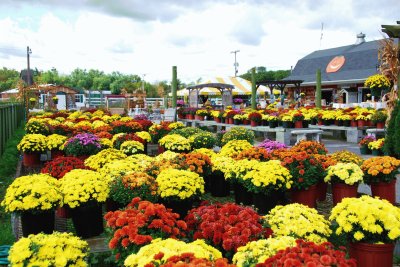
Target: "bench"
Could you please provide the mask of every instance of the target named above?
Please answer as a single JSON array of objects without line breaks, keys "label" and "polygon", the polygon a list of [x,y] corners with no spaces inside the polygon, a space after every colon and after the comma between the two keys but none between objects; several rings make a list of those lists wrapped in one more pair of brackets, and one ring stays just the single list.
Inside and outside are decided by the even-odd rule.
[{"label": "bench", "polygon": [[366,131],[367,135],[370,135],[375,137],[376,138],[378,136],[385,136],[385,129],[371,128],[373,129],[367,129]]},{"label": "bench", "polygon": [[[296,144],[303,140],[312,140],[320,142],[320,137],[323,132],[323,130],[315,129],[303,129],[299,130],[292,130],[291,133],[293,135],[297,135]],[[306,138],[309,137],[310,137],[310,139]]]},{"label": "bench", "polygon": [[362,128],[354,127],[338,126],[332,125],[328,126],[322,125],[309,125],[310,128],[323,130],[326,131],[331,131],[333,132],[333,136],[340,136],[340,132],[338,131],[345,131],[346,135],[346,138],[347,142],[352,143],[358,143],[362,138],[364,134],[363,135],[363,130]]}]

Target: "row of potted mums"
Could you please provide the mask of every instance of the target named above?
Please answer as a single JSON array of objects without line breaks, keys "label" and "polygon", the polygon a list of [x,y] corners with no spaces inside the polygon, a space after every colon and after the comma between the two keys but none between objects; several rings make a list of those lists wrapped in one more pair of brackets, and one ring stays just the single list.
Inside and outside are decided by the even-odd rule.
[{"label": "row of potted mums", "polygon": [[[77,234],[84,238],[102,233],[103,222],[100,203],[106,202],[110,211],[105,217],[109,246],[115,256],[116,264],[120,266],[174,266],[180,262],[198,264],[242,266],[272,266],[283,260],[293,261],[292,265],[311,264],[330,266],[357,266],[355,262],[346,258],[346,251],[335,250],[332,245],[325,243],[335,235],[343,237],[348,243],[351,256],[357,260],[359,267],[374,261],[377,254],[361,255],[359,251],[379,242],[387,244],[378,247],[387,247],[386,260],[378,259],[380,266],[390,266],[393,253],[393,244],[400,236],[399,209],[391,204],[395,199],[386,200],[365,196],[358,198],[353,193],[356,184],[363,182],[373,185],[380,183],[393,184],[400,161],[390,157],[377,157],[364,161],[355,154],[343,151],[328,155],[323,144],[306,140],[291,148],[286,148],[283,144],[267,140],[255,148],[251,143],[253,136],[239,127],[234,127],[222,137],[223,145],[218,153],[208,148],[201,148],[201,144],[210,145],[209,139],[216,136],[202,133],[178,123],[165,123],[152,125],[148,128],[149,142],[156,140],[166,151],[155,157],[125,151],[120,147],[143,130],[127,133],[121,132],[113,134],[112,124],[132,129],[116,122],[133,122],[122,117],[113,117],[94,110],[94,113],[69,114],[64,119],[44,114],[33,119],[44,125],[67,122],[74,129],[81,122],[91,133],[71,133],[59,148],[68,154],[68,139],[78,142],[73,151],[86,154],[84,159],[70,153],[68,157],[60,157],[47,162],[39,174],[20,177],[9,187],[2,205],[10,212],[35,215],[64,206],[71,215]],[[58,233],[46,235],[41,234],[28,236],[25,232],[26,237],[17,242],[11,250],[10,261],[17,266],[22,262],[59,261],[59,267],[81,262],[81,258],[60,252],[50,253],[47,259],[39,252],[48,249],[41,240],[51,240],[54,247],[64,244]],[[315,188],[329,182],[334,185],[353,185],[352,195],[343,193],[335,199],[331,215],[328,221],[314,209],[317,197]],[[229,196],[232,189],[235,194],[235,201],[222,204],[200,202],[206,191],[215,196]],[[102,139],[93,132],[97,123],[109,131],[102,131]],[[77,249],[82,251],[82,258],[87,257],[87,246],[80,244]],[[100,146],[92,145],[98,137]],[[87,228],[79,231],[81,223]],[[78,213],[78,208],[83,208],[83,213]],[[303,199],[311,191],[311,197]],[[94,218],[101,218],[96,222],[90,220]],[[21,140],[20,149],[25,145]],[[84,222],[78,221],[86,216]]]}]

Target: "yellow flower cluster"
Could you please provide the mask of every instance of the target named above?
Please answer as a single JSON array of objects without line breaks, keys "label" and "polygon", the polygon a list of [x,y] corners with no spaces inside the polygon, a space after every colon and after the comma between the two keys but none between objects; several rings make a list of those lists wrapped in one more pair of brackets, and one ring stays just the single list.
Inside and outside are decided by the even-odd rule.
[{"label": "yellow flower cluster", "polygon": [[55,208],[62,200],[62,196],[59,187],[59,181],[47,174],[34,174],[26,176],[22,176],[15,179],[7,189],[4,199],[1,203],[7,212],[36,211],[36,212],[49,210]]},{"label": "yellow flower cluster", "polygon": [[51,150],[56,149],[60,149],[63,145],[67,139],[67,137],[62,135],[56,134],[52,134],[47,137],[47,149]]},{"label": "yellow flower cluster", "polygon": [[97,120],[92,123],[92,128],[94,129],[104,126],[109,125],[103,121],[99,120]]},{"label": "yellow flower cluster", "polygon": [[273,89],[272,92],[274,95],[280,95],[281,93],[281,91],[277,89]]},{"label": "yellow flower cluster", "polygon": [[146,142],[150,142],[151,140],[151,136],[148,132],[144,131],[141,131],[134,133],[139,137],[146,141]]},{"label": "yellow flower cluster", "polygon": [[221,157],[222,156],[225,156],[234,158],[235,157],[241,152],[244,150],[245,150],[249,149],[253,147],[248,141],[244,140],[231,140],[222,147],[219,153]]},{"label": "yellow flower cluster", "polygon": [[195,152],[207,155],[208,156],[211,158],[216,155],[217,155],[212,149],[204,148],[200,148],[198,149],[194,149],[193,152]]},{"label": "yellow flower cluster", "polygon": [[347,150],[340,150],[342,151],[333,152],[335,153],[331,154],[331,157],[338,162],[347,163],[354,163],[358,165],[360,165],[363,163],[363,159],[358,155],[354,153]]},{"label": "yellow flower cluster", "polygon": [[221,154],[216,154],[212,156],[211,157],[212,167],[212,171],[220,171],[225,174],[229,172],[231,167],[235,165],[236,164],[235,160],[230,157],[224,156],[219,155]]},{"label": "yellow flower cluster", "polygon": [[47,150],[47,143],[46,136],[45,136],[41,134],[26,134],[22,139],[17,146],[18,150],[24,152],[42,152],[46,150]]},{"label": "yellow flower cluster", "polygon": [[279,250],[282,250],[288,247],[296,247],[296,238],[289,236],[280,236],[266,239],[261,239],[256,241],[252,241],[246,244],[245,246],[239,247],[233,257],[232,262],[239,267],[250,266],[254,266],[258,263],[262,263],[268,258],[275,255]]},{"label": "yellow flower cluster", "polygon": [[346,234],[353,240],[357,242],[369,238],[368,242],[376,243],[381,242],[387,243],[388,238],[392,243],[400,238],[400,209],[394,206],[387,201],[365,195],[359,198],[345,198],[333,208],[329,219],[336,222],[339,226],[336,230],[337,235]]},{"label": "yellow flower cluster", "polygon": [[99,173],[95,171],[79,169],[75,169],[67,173],[60,181],[60,189],[64,197],[63,202],[71,208],[74,208],[78,206],[91,200],[94,200],[98,202],[105,202],[108,196],[110,190],[109,187],[109,181],[103,176]]},{"label": "yellow flower cluster", "polygon": [[322,112],[321,110],[322,117],[320,117],[324,120],[335,120],[337,115],[335,111],[333,110],[323,110]]},{"label": "yellow flower cluster", "polygon": [[372,150],[378,150],[382,148],[384,144],[385,138],[381,138],[375,141],[371,141],[373,142],[368,143],[368,148]]},{"label": "yellow flower cluster", "polygon": [[112,148],[113,146],[113,144],[111,140],[106,138],[100,138],[100,144],[103,149]]},{"label": "yellow flower cluster", "polygon": [[84,267],[88,265],[86,261],[89,255],[89,247],[87,242],[77,237],[70,233],[61,233],[55,232],[52,234],[45,234],[29,235],[29,237],[25,237],[20,239],[11,247],[8,258],[12,266],[16,267],[31,266],[56,266],[60,267],[73,266],[80,266]]},{"label": "yellow flower cluster", "polygon": [[136,171],[138,172],[142,172],[151,164],[150,161],[142,160],[137,159],[132,157],[137,155],[133,155],[126,158],[125,159],[115,160],[105,164],[99,171],[102,176],[106,177],[110,181],[116,178],[117,177]]},{"label": "yellow flower cluster", "polygon": [[359,165],[358,165],[354,163],[337,163],[336,165],[330,166],[328,167],[326,176],[324,179],[325,182],[329,182],[333,179],[335,179],[334,183],[335,182],[339,182],[338,179],[339,181],[344,183],[350,185],[358,184],[363,182],[363,176],[364,174]]},{"label": "yellow flower cluster", "polygon": [[121,151],[127,155],[132,155],[138,153],[143,153],[144,151],[144,146],[141,142],[135,141],[131,140],[133,141],[126,141],[121,144],[120,149]]},{"label": "yellow flower cluster", "polygon": [[84,120],[86,121],[81,121],[75,124],[74,123],[74,128],[77,128],[75,129],[83,127],[88,127],[92,128],[92,123],[89,121],[88,121]]},{"label": "yellow flower cluster", "polygon": [[171,130],[176,129],[184,128],[186,126],[181,122],[173,122],[168,125],[168,126]]},{"label": "yellow flower cluster", "polygon": [[190,171],[184,170],[171,169],[167,169],[160,172],[156,179],[158,186],[157,194],[162,198],[173,198],[182,200],[197,196],[204,193],[204,182],[203,178],[196,173]]},{"label": "yellow flower cluster", "polygon": [[259,162],[249,171],[244,175],[243,180],[250,180],[253,185],[258,188],[257,192],[258,191],[264,192],[267,188],[273,190],[286,189],[290,189],[293,182],[291,179],[292,177],[289,170],[281,165],[281,162],[278,160],[271,160],[267,162]]},{"label": "yellow flower cluster", "polygon": [[317,210],[301,204],[295,203],[282,206],[280,205],[271,210],[269,214],[263,217],[271,228],[275,236],[291,236],[297,239],[302,239],[318,243],[322,243],[327,241],[327,237],[331,234],[330,226],[330,222],[326,220],[323,216],[319,214]]},{"label": "yellow flower cluster", "polygon": [[167,150],[167,151],[164,152],[158,155],[154,158],[156,162],[157,161],[162,161],[166,160],[169,161],[174,159],[180,154],[172,151]]},{"label": "yellow flower cluster", "polygon": [[259,161],[254,159],[249,160],[247,159],[242,159],[244,160],[239,160],[235,161],[231,164],[225,168],[224,172],[225,176],[225,179],[229,179],[242,180],[245,175],[252,170],[257,168],[259,163]]},{"label": "yellow flower cluster", "polygon": [[98,171],[100,169],[106,164],[115,160],[118,160],[123,159],[127,157],[122,151],[112,148],[107,149],[103,150],[96,154],[91,156],[85,160],[85,166],[87,166],[93,169]]},{"label": "yellow flower cluster", "polygon": [[364,84],[365,87],[380,89],[385,89],[390,87],[390,83],[389,79],[385,76],[381,74],[377,74],[369,77],[367,79]]},{"label": "yellow flower cluster", "polygon": [[142,247],[136,254],[132,254],[125,259],[124,265],[128,267],[143,267],[154,260],[154,255],[155,255],[161,252],[164,254],[163,258],[160,260],[164,261],[173,256],[182,254],[183,253],[192,253],[198,258],[212,259],[213,260],[217,259],[222,258],[222,253],[215,248],[211,246],[206,244],[204,240],[198,239],[190,243],[186,243],[182,241],[170,238],[163,240],[160,238],[158,238],[153,240],[150,244]]},{"label": "yellow flower cluster", "polygon": [[180,135],[176,134],[171,134],[163,137],[159,140],[159,144],[168,150],[179,151],[189,151],[191,148],[191,144],[190,140]]}]

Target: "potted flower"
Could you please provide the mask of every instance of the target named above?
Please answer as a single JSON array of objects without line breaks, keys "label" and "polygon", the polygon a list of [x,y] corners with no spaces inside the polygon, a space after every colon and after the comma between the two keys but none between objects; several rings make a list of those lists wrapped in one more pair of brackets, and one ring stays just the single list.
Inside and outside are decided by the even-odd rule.
[{"label": "potted flower", "polygon": [[227,132],[223,133],[221,141],[222,146],[233,140],[245,140],[251,144],[255,143],[254,142],[255,136],[254,131],[251,130],[244,127],[238,126],[240,127],[233,127],[229,130]]},{"label": "potted flower", "polygon": [[281,143],[280,142],[267,139],[264,140],[264,141],[257,145],[257,147],[263,148],[268,152],[270,152],[274,150],[284,149],[288,148],[285,144]]},{"label": "potted flower", "polygon": [[216,138],[214,134],[209,132],[202,132],[191,136],[189,139],[191,141],[191,145],[193,149],[207,148],[212,149],[216,144]]},{"label": "potted flower", "polygon": [[62,135],[56,134],[52,134],[47,137],[47,149],[50,150],[52,159],[55,159],[64,155],[64,153],[61,148],[62,148],[64,144],[67,139],[67,137]]},{"label": "potted flower", "polygon": [[337,151],[331,154],[332,159],[336,160],[337,162],[348,163],[354,163],[360,166],[361,166],[364,160],[363,159],[361,156],[356,154],[356,153],[348,151],[349,150],[339,150],[341,151]]},{"label": "potted flower", "polygon": [[219,155],[221,156],[225,156],[235,158],[241,151],[249,149],[253,147],[248,141],[244,140],[232,140],[228,142],[221,148]]},{"label": "potted flower", "polygon": [[381,74],[374,74],[376,75],[369,76],[365,82],[364,81],[364,86],[370,88],[372,96],[378,97],[381,96],[382,91],[385,91],[389,89],[391,85],[389,79],[385,76]]},{"label": "potted flower", "polygon": [[243,99],[239,98],[234,98],[233,101],[234,104],[239,105],[243,103]]},{"label": "potted flower", "polygon": [[361,140],[358,144],[359,144],[360,149],[360,153],[363,155],[367,154],[371,154],[371,151],[370,151],[368,146],[370,142],[375,141],[376,141],[376,139],[375,137],[371,135],[368,135],[362,139]]},{"label": "potted flower", "polygon": [[350,244],[350,256],[356,259],[358,266],[372,267],[373,266],[393,266],[393,257],[394,243],[400,238],[400,209],[394,206],[387,201],[365,195],[359,198],[345,198],[333,208],[329,218],[336,227],[336,234],[346,239]]},{"label": "potted flower", "polygon": [[198,200],[201,195],[204,194],[204,179],[197,174],[197,173],[185,170],[167,169],[160,172],[156,179],[157,185],[158,185],[157,194],[159,195],[160,199],[166,206],[171,208],[183,218],[187,214],[188,210],[192,208],[193,202]]},{"label": "potted flower", "polygon": [[58,103],[59,98],[57,96],[53,96],[55,97],[52,97],[53,104],[55,105],[59,104]]},{"label": "potted flower", "polygon": [[183,220],[179,220],[177,214],[168,209],[163,204],[155,204],[148,201],[143,201],[136,196],[128,205],[126,209],[113,212],[108,212],[105,216],[108,238],[108,245],[115,257],[117,265],[121,267],[125,259],[131,254],[135,254],[140,253],[140,249],[151,243],[154,244],[160,238],[180,238],[184,237],[187,226]]},{"label": "potted flower", "polygon": [[253,111],[255,112],[251,112],[248,116],[248,118],[251,122],[251,126],[259,126],[257,125],[261,122],[262,116],[259,112]]},{"label": "potted flower", "polygon": [[99,171],[102,167],[108,163],[116,160],[123,159],[127,157],[122,151],[113,148],[109,148],[103,150],[96,154],[89,157],[85,160],[85,166],[86,166],[94,170]]},{"label": "potted flower", "polygon": [[122,152],[129,156],[130,155],[132,155],[140,153],[144,153],[144,146],[141,142],[135,141],[126,141],[121,144],[120,149]]},{"label": "potted flower", "polygon": [[159,145],[163,147],[164,149],[180,153],[181,152],[189,152],[191,149],[191,144],[190,140],[180,135],[176,134],[170,134],[163,137],[158,141]]},{"label": "potted flower", "polygon": [[364,173],[364,179],[365,183],[371,185],[372,196],[378,196],[384,199],[386,199],[393,204],[395,203],[396,199],[395,184],[396,186],[396,174],[398,174],[398,168],[400,165],[400,160],[389,156],[384,156],[380,157],[373,157],[366,160],[362,163],[361,168]]},{"label": "potted flower", "polygon": [[[179,266],[183,264],[186,266],[222,266],[220,267],[228,266],[225,261],[222,260],[222,256],[220,251],[204,242],[204,240],[196,240],[187,244],[183,241],[170,238],[165,239],[157,238],[152,243],[142,247],[138,252],[127,257],[123,265],[129,267],[144,266],[148,267],[169,266]],[[204,260],[200,261],[196,260],[192,264],[187,261],[188,259],[192,259],[191,255]],[[220,263],[217,265],[205,265],[208,258],[211,261],[216,260],[215,264]],[[173,263],[178,261],[176,265]],[[183,259],[180,261],[177,259]]]},{"label": "potted flower", "polygon": [[277,115],[271,114],[270,114],[267,119],[268,120],[268,124],[270,128],[276,128],[278,125],[279,117]]},{"label": "potted flower", "polygon": [[33,167],[38,166],[41,164],[40,159],[40,154],[45,151],[47,150],[47,143],[46,136],[45,136],[41,134],[26,134],[21,140],[17,146],[18,150],[23,153],[23,162],[24,166],[29,167]]},{"label": "potted flower", "polygon": [[289,247],[285,249],[280,250],[273,256],[265,260],[263,263],[257,264],[257,267],[278,266],[279,263],[290,261],[291,265],[289,266],[329,266],[333,267],[338,266],[348,267],[365,266],[363,265],[358,265],[354,259],[347,259],[346,252],[344,248],[335,249],[334,245],[328,242],[321,244],[316,244],[313,242],[307,242],[303,240],[296,240],[297,245],[293,247]]},{"label": "potted flower", "polygon": [[18,241],[13,244],[9,252],[9,259],[11,266],[58,266],[62,267],[71,266],[88,266],[87,262],[89,257],[89,246],[87,242],[75,236],[71,233],[63,233],[56,232],[49,234],[44,234],[42,233],[19,239]]},{"label": "potted flower", "polygon": [[304,116],[301,112],[297,112],[292,115],[294,124],[295,124],[295,128],[303,128],[303,124]]},{"label": "potted flower", "polygon": [[236,252],[239,247],[243,246],[249,242],[257,240],[263,237],[266,232],[261,223],[261,216],[254,211],[251,207],[243,206],[232,203],[226,203],[224,204],[218,203],[211,205],[203,205],[190,211],[186,218],[187,225],[193,239],[205,239],[207,243],[219,249],[227,259],[231,259],[234,252]]},{"label": "potted flower", "polygon": [[257,209],[259,214],[266,214],[277,205],[283,203],[285,199],[284,194],[285,191],[291,188],[292,181],[292,177],[289,170],[282,166],[280,160],[272,160],[265,162],[259,162],[249,171],[243,176],[243,184],[247,191],[253,193],[253,204]]},{"label": "potted flower", "polygon": [[208,110],[204,109],[199,109],[196,111],[196,115],[197,119],[203,121],[205,116],[208,116],[209,112]]},{"label": "potted flower", "polygon": [[83,134],[78,134],[68,139],[63,149],[66,155],[71,156],[79,157],[83,159],[87,158],[91,155],[93,155],[99,152],[101,148],[100,139],[96,136],[92,134],[88,133],[81,133]]},{"label": "potted flower", "polygon": [[252,241],[243,246],[239,247],[233,257],[232,262],[238,266],[255,266],[259,264],[264,262],[268,258],[274,256],[278,251],[283,250],[287,248],[296,246],[296,238],[289,236],[281,236],[277,237],[271,237],[267,239],[261,239],[256,241]]},{"label": "potted flower", "polygon": [[293,128],[293,116],[288,113],[285,113],[280,115],[280,120],[282,123],[282,127],[287,128]]},{"label": "potted flower", "polygon": [[224,112],[220,110],[214,110],[210,112],[212,113],[211,114],[214,119],[215,122],[220,123],[221,123],[221,120],[223,117]]},{"label": "potted flower", "polygon": [[333,204],[335,205],[340,202],[343,198],[348,197],[357,197],[358,184],[363,182],[363,178],[364,174],[359,165],[352,163],[342,163],[340,162],[335,165],[328,167],[327,174],[324,180],[326,182],[331,182],[332,186]]},{"label": "potted flower", "polygon": [[252,148],[245,150],[241,151],[235,158],[235,160],[248,159],[254,159],[260,161],[269,161],[269,155],[268,150],[262,147],[252,147]]},{"label": "potted flower", "polygon": [[42,134],[46,136],[48,135],[50,130],[48,125],[43,121],[40,121],[35,119],[31,119],[26,123],[25,128],[25,130],[27,134]]},{"label": "potted flower", "polygon": [[113,202],[113,203],[116,208],[120,208],[124,207],[132,201],[135,197],[139,197],[140,199],[150,201],[154,203],[158,200],[157,193],[157,185],[155,180],[156,179],[144,172],[131,172],[128,174],[118,176],[110,182],[110,190],[109,197]]},{"label": "potted flower", "polygon": [[229,264],[227,258],[220,258],[214,259],[211,254],[210,257],[205,257],[200,256],[196,257],[194,253],[190,252],[185,252],[180,254],[174,255],[164,260],[164,252],[160,252],[153,256],[154,260],[150,263],[146,264],[146,266],[151,267],[165,267],[178,266],[183,263],[188,266],[198,266],[211,267],[215,266],[222,267],[237,267],[233,264]]},{"label": "potted flower", "polygon": [[109,193],[109,181],[106,177],[95,171],[79,169],[75,169],[65,174],[63,178],[60,181],[60,190],[63,195],[63,204],[70,208],[70,212],[77,235],[83,238],[87,238],[99,235],[103,232],[102,211],[101,203],[106,201]]},{"label": "potted flower", "polygon": [[225,123],[230,124],[234,124],[234,122],[233,117],[241,112],[238,111],[240,110],[235,110],[227,109],[229,110],[225,110],[225,121],[226,119]]},{"label": "potted flower", "polygon": [[309,154],[315,154],[326,155],[328,151],[323,143],[317,141],[313,141],[303,140],[299,142],[290,149],[293,152],[300,152],[304,151],[308,153]]},{"label": "potted flower", "polygon": [[379,110],[372,114],[371,119],[372,122],[376,123],[376,127],[379,129],[383,129],[385,125],[385,121],[387,120],[388,116],[386,111],[382,110]]},{"label": "potted flower", "polygon": [[183,99],[178,99],[176,104],[177,104],[178,107],[181,107],[185,105],[185,103]]},{"label": "potted flower", "polygon": [[29,97],[29,104],[30,108],[34,108],[35,104],[36,104],[37,100],[35,97],[31,97],[30,99]]},{"label": "potted flower", "polygon": [[246,116],[242,114],[237,114],[232,118],[234,119],[234,123],[235,125],[239,125],[243,123],[244,123],[244,121],[247,116]]},{"label": "potted flower", "polygon": [[84,163],[81,159],[74,157],[57,157],[57,158],[50,161],[46,162],[44,166],[41,170],[41,173],[48,174],[55,178],[59,179],[63,177],[65,174],[74,169],[87,169],[89,168],[84,165]]},{"label": "potted flower", "polygon": [[28,236],[30,234],[36,234],[41,232],[52,233],[54,229],[54,210],[62,202],[62,197],[57,179],[54,178],[46,174],[34,174],[26,176],[22,176],[15,179],[7,189],[5,195],[4,200],[0,203],[5,209],[6,212],[18,212],[21,216],[22,231],[24,236]]},{"label": "potted flower", "polygon": [[113,147],[119,150],[123,142],[128,141],[137,141],[143,144],[145,143],[146,142],[135,133],[118,133],[120,134],[115,134],[112,139]]},{"label": "potted flower", "polygon": [[167,122],[164,121],[159,124],[153,124],[149,129],[149,134],[151,135],[152,141],[153,143],[157,144],[160,139],[168,134],[171,130],[171,128],[169,128],[169,124],[171,123]]},{"label": "potted flower", "polygon": [[338,126],[350,127],[350,123],[352,119],[352,116],[348,114],[342,114],[337,117],[338,123],[339,121]]},{"label": "potted flower", "polygon": [[278,206],[271,210],[264,218],[266,223],[271,229],[274,236],[290,236],[295,238],[313,242],[320,244],[326,242],[328,237],[331,235],[330,222],[325,219],[323,215],[319,214],[317,210],[301,204],[295,203],[282,206]]},{"label": "potted flower", "polygon": [[382,149],[384,145],[385,138],[381,138],[375,141],[371,141],[373,142],[368,143],[368,147],[371,151],[372,155],[377,156],[381,155],[382,153]]}]

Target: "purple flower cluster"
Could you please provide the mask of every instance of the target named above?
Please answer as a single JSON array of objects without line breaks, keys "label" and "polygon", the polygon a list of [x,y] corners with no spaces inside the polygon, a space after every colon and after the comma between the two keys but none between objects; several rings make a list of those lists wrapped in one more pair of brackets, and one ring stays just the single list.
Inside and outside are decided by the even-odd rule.
[{"label": "purple flower cluster", "polygon": [[264,148],[269,152],[273,151],[274,150],[286,148],[288,147],[284,144],[277,141],[269,140],[270,139],[265,139],[262,143],[257,146],[258,147]]},{"label": "purple flower cluster", "polygon": [[239,98],[234,98],[233,101],[235,104],[239,104],[243,103],[243,99]]},{"label": "purple flower cluster", "polygon": [[134,120],[148,120],[147,116],[144,114],[138,114],[140,115],[135,115],[134,118]]},{"label": "purple flower cluster", "polygon": [[178,100],[177,101],[177,105],[183,106],[185,103],[183,102],[185,101],[180,99]]},{"label": "purple flower cluster", "polygon": [[96,136],[92,134],[88,133],[80,133],[82,134],[78,134],[68,140],[68,143],[71,143],[75,141],[79,141],[80,144],[85,146],[88,145],[94,145],[99,148],[101,147],[100,143],[100,139]]}]

